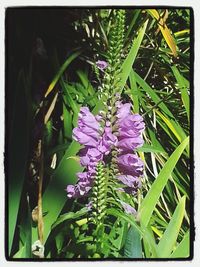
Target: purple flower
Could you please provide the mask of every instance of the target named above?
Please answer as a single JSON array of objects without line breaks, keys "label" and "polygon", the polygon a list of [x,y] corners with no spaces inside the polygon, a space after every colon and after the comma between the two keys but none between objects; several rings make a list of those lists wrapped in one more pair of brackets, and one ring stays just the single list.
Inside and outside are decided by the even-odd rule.
[{"label": "purple flower", "polygon": [[110,153],[112,146],[116,146],[116,145],[118,141],[116,136],[112,134],[112,132],[111,127],[106,126],[104,129],[104,132],[101,140],[100,141],[98,148],[99,150],[100,151],[106,155],[108,155]]},{"label": "purple flower", "polygon": [[102,60],[98,60],[96,63],[97,66],[101,71],[105,69],[106,67],[107,69],[108,63],[107,62]]},{"label": "purple flower", "polygon": [[136,216],[137,212],[136,212],[135,208],[134,208],[128,204],[122,201],[120,201],[121,204],[127,214],[130,214]]},{"label": "purple flower", "polygon": [[119,139],[118,145],[118,149],[119,147],[121,152],[128,152],[133,150],[143,145],[142,132],[143,131],[145,126],[143,120],[143,118],[138,114],[131,114],[131,104],[129,103],[123,104],[120,102],[117,103],[118,110],[117,114],[118,122],[119,134],[118,141]]},{"label": "purple flower", "polygon": [[82,166],[96,166],[96,165],[99,161],[103,159],[103,155],[102,154],[97,148],[90,147],[86,147],[82,149],[81,149],[79,153],[80,157],[80,162]]},{"label": "purple flower", "polygon": [[131,138],[125,138],[121,139],[118,143],[118,148],[122,149],[120,150],[123,151],[127,151],[125,152],[131,151],[143,145],[144,142],[142,138],[140,137],[133,137]]},{"label": "purple flower", "polygon": [[75,186],[73,185],[68,185],[66,189],[68,198],[71,198],[75,196]]},{"label": "purple flower", "polygon": [[129,103],[122,104],[119,100],[116,104],[117,108],[118,106],[117,117],[119,120],[120,121],[127,117],[127,116],[131,114],[131,104]]},{"label": "purple flower", "polygon": [[142,175],[143,171],[143,163],[141,159],[135,154],[133,154],[127,153],[129,154],[125,154],[118,157],[118,165],[119,169],[123,174],[128,175],[138,176]]},{"label": "purple flower", "polygon": [[98,140],[97,138],[93,138],[93,137],[82,132],[80,128],[74,128],[73,131],[73,139],[83,145],[89,146],[92,147],[96,147],[98,144]]},{"label": "purple flower", "polygon": [[100,126],[99,122],[97,120],[93,114],[91,113],[87,107],[82,107],[80,110],[80,112],[78,118],[78,127],[74,128],[73,131],[73,136],[74,140],[79,142],[80,144],[92,147],[96,147],[98,144],[100,136],[99,132]]},{"label": "purple flower", "polygon": [[135,177],[131,175],[118,175],[117,178],[123,185],[123,188],[120,188],[120,191],[122,191],[132,195],[136,195],[134,194],[137,193],[139,187],[140,189],[141,185],[141,179],[140,181],[139,177]]},{"label": "purple flower", "polygon": [[119,180],[125,185],[129,186],[127,187],[136,188],[136,189],[139,188],[141,186],[141,182],[139,178],[137,177],[135,177],[131,175],[118,175],[117,178]]},{"label": "purple flower", "polygon": [[95,172],[93,169],[87,172],[78,172],[77,175],[78,179],[78,183],[74,186],[75,185],[68,185],[66,189],[67,193],[67,196],[70,198],[75,198],[81,197],[86,195],[92,187],[93,183],[93,180]]},{"label": "purple flower", "polygon": [[136,133],[142,133],[143,129],[144,131],[145,126],[143,120],[143,119],[139,114],[135,114],[133,115],[128,115],[122,120],[121,120],[119,125],[121,129],[133,130]]},{"label": "purple flower", "polygon": [[99,122],[98,122],[95,117],[90,111],[88,107],[81,107],[80,110],[78,124],[80,126],[85,125],[95,130],[98,130],[100,125],[99,126]]}]

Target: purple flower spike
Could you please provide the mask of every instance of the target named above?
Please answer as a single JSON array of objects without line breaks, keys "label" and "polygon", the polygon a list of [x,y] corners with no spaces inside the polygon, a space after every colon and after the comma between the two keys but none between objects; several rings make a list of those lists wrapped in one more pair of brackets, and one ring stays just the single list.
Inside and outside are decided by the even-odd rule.
[{"label": "purple flower spike", "polygon": [[[73,131],[73,138],[85,147],[79,151],[80,163],[85,168],[84,172],[77,173],[78,181],[76,185],[68,185],[66,190],[69,198],[86,196],[92,187],[94,182],[94,178],[96,173],[96,167],[99,161],[106,165],[107,156],[110,154],[114,147],[119,154],[117,160],[118,167],[120,174],[116,178],[121,184],[121,188],[117,189],[130,194],[136,194],[139,187],[141,187],[141,182],[140,177],[143,172],[143,162],[137,155],[132,153],[135,149],[143,145],[142,133],[145,126],[143,119],[139,114],[131,114],[131,104],[129,103],[122,104],[120,100],[120,96],[117,96],[116,104],[115,105],[117,109],[117,125],[118,132],[116,136],[112,131],[112,121],[106,120],[106,115],[102,112],[95,116],[90,111],[88,107],[81,107],[78,119],[78,126]],[[135,210],[124,202],[122,205],[127,213],[134,214]],[[107,67],[108,64],[104,61],[97,61],[97,66],[102,70]],[[105,127],[102,129],[102,124]]]},{"label": "purple flower spike", "polygon": [[107,62],[102,60],[98,60],[96,63],[97,66],[101,71],[105,69],[106,67],[107,69],[108,63]]}]

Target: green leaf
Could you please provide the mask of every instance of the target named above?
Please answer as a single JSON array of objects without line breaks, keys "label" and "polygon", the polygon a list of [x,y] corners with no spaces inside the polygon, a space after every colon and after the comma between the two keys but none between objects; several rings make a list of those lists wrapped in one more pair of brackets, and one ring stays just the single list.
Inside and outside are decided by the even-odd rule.
[{"label": "green leaf", "polygon": [[140,228],[136,222],[134,221],[134,217],[130,215],[127,215],[113,208],[109,208],[109,210],[108,208],[106,212],[108,212],[106,213],[114,216],[117,218],[119,217],[123,219],[129,223],[140,233],[142,233],[141,229]]},{"label": "green leaf", "polygon": [[139,113],[139,101],[138,97],[139,99],[138,93],[139,95],[139,90],[138,90],[136,81],[135,76],[132,68],[129,76],[130,84],[131,93],[133,102],[133,104],[134,112],[137,113]]},{"label": "green leaf", "polygon": [[32,254],[32,248],[31,250],[32,242],[32,221],[30,209],[28,200],[26,200],[25,206],[23,212],[23,218],[22,216],[23,221],[21,225],[21,231],[23,231],[25,239],[24,242],[25,245],[24,256],[22,257],[27,258],[31,258]]},{"label": "green leaf", "polygon": [[128,55],[122,65],[122,73],[120,74],[121,76],[120,86],[123,88],[131,72],[132,68],[133,65],[139,49],[144,36],[145,32],[148,22],[148,19],[144,24],[139,31],[137,38],[134,40],[132,46]]},{"label": "green leaf", "polygon": [[[118,218],[115,222],[109,234],[108,238],[112,245],[116,250],[114,253],[114,255],[116,258],[119,257],[119,253],[125,242],[128,230],[128,223],[122,219]],[[105,241],[105,238],[104,239]]]},{"label": "green leaf", "polygon": [[184,215],[185,209],[185,201],[186,197],[184,196],[183,196],[180,201],[164,233],[158,245],[157,251],[158,255],[158,257],[162,258],[164,257],[165,258],[169,257],[173,249],[175,244],[180,230]]},{"label": "green leaf", "polygon": [[[65,61],[59,69],[59,70],[54,77],[47,90],[45,94],[45,97],[47,97],[51,92],[54,88],[56,84],[66,69],[74,59],[78,57],[81,53],[82,52],[78,51],[74,53],[67,59]],[[58,65],[58,60],[56,56],[56,65]]]},{"label": "green leaf", "polygon": [[73,111],[75,115],[77,115],[79,111],[79,107],[77,103],[74,100],[70,94],[68,90],[69,87],[70,89],[70,86],[66,83],[65,83],[63,78],[61,76],[60,80],[60,84],[62,88],[64,94],[63,97],[64,100]]},{"label": "green leaf", "polygon": [[135,228],[131,227],[128,232],[127,237],[125,242],[124,253],[125,258],[142,258],[142,252],[141,237],[137,230]]},{"label": "green leaf", "polygon": [[25,252],[25,246],[23,246],[14,254],[13,258],[21,259],[24,258]]},{"label": "green leaf", "polygon": [[157,153],[165,153],[166,155],[166,152],[162,147],[158,146],[153,146],[155,145],[151,146],[153,145],[144,144],[142,147],[135,149],[139,152],[143,152],[148,153],[148,152]]},{"label": "green leaf", "polygon": [[181,155],[188,144],[189,142],[189,137],[187,137],[176,149],[169,158],[160,172],[158,176],[152,185],[150,189],[145,197],[142,202],[139,211],[139,216],[141,223],[144,227],[148,225],[150,219],[154,209],[163,190],[167,183],[167,182],[171,175]]},{"label": "green leaf", "polygon": [[185,79],[180,73],[177,67],[176,66],[172,66],[171,68],[177,81],[179,89],[181,93],[181,97],[187,113],[188,121],[189,123],[190,119],[190,103],[188,91],[189,89],[189,84],[188,80]]},{"label": "green leaf", "polygon": [[90,95],[93,96],[95,93],[95,91],[88,78],[85,72],[81,71],[82,70],[78,70],[77,73],[80,79],[83,84],[83,85]]},{"label": "green leaf", "polygon": [[183,240],[181,241],[177,247],[173,252],[170,257],[171,258],[185,258],[189,257],[190,251],[190,231],[188,231],[184,236]]},{"label": "green leaf", "polygon": [[25,89],[23,78],[20,74],[19,78],[19,82],[17,85],[15,98],[12,117],[10,128],[9,128],[8,147],[9,152],[8,157],[8,165],[7,169],[8,175],[8,186],[9,184],[8,193],[8,203],[9,207],[8,220],[8,237],[9,255],[11,251],[18,214],[23,187],[27,164],[27,160],[29,149],[29,139],[31,119],[30,106],[31,104],[27,101],[26,92],[27,88]]},{"label": "green leaf", "polygon": [[67,220],[77,219],[78,218],[88,213],[88,209],[85,207],[80,210],[76,212],[69,212],[60,216],[57,220],[53,223],[52,228],[53,229],[60,224],[66,221]]},{"label": "green leaf", "polygon": [[137,82],[146,92],[151,98],[154,102],[154,103],[159,105],[157,106],[171,119],[171,123],[176,131],[177,135],[181,136],[180,137],[180,140],[183,141],[186,137],[186,135],[183,129],[180,125],[176,120],[174,116],[168,108],[165,103],[161,101],[161,99],[149,85],[134,71],[134,74]]}]

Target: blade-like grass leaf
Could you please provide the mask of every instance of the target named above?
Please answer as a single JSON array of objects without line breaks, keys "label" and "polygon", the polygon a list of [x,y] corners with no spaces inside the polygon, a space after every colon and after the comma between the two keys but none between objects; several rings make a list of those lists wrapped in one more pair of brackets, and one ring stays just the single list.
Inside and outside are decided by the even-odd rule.
[{"label": "blade-like grass leaf", "polygon": [[66,69],[74,59],[78,57],[81,53],[82,52],[78,51],[74,53],[66,60],[65,61],[62,66],[61,66],[59,70],[54,77],[47,90],[45,94],[45,97],[47,97],[51,92],[54,88],[56,84]]},{"label": "blade-like grass leaf", "polygon": [[122,68],[122,73],[120,74],[121,76],[120,86],[123,88],[131,72],[132,68],[133,65],[139,49],[144,36],[145,32],[148,22],[147,20],[141,28],[137,37],[133,42],[132,46],[128,55],[123,63]]},{"label": "blade-like grass leaf", "polygon": [[151,187],[141,204],[139,212],[139,216],[142,226],[147,226],[148,224],[154,209],[162,192],[176,165],[176,164],[189,142],[189,137],[187,137],[176,149],[169,158],[160,172],[158,176],[154,182]]},{"label": "blade-like grass leaf", "polygon": [[137,82],[146,92],[151,98],[153,100],[156,105],[157,103],[159,107],[167,116],[168,117],[172,119],[171,122],[174,127],[179,135],[180,135],[182,142],[186,137],[186,135],[183,129],[180,125],[176,120],[174,116],[169,109],[165,103],[161,101],[161,99],[149,85],[134,71],[134,74]]},{"label": "blade-like grass leaf", "polygon": [[125,258],[142,258],[142,250],[141,237],[137,230],[134,229],[136,228],[131,227],[128,232],[127,237],[125,242],[124,253]]},{"label": "blade-like grass leaf", "polygon": [[181,93],[181,97],[186,111],[187,112],[188,122],[190,121],[190,103],[188,91],[189,89],[189,83],[180,73],[177,67],[176,66],[172,66],[171,68],[177,81],[179,89]]},{"label": "blade-like grass leaf", "polygon": [[158,245],[157,251],[158,255],[158,257],[162,258],[164,257],[165,258],[169,257],[172,251],[178,236],[182,222],[184,216],[185,206],[185,196],[183,196],[180,201],[169,223]]},{"label": "blade-like grass leaf", "polygon": [[185,235],[183,239],[171,255],[170,258],[185,258],[189,257],[190,251],[190,232],[188,231]]},{"label": "blade-like grass leaf", "polygon": [[19,79],[19,84],[17,84],[16,94],[15,105],[13,109],[13,119],[11,127],[9,130],[10,134],[8,142],[8,165],[6,166],[8,175],[9,190],[8,193],[8,203],[9,207],[8,218],[8,239],[9,253],[10,255],[16,225],[21,196],[22,191],[25,177],[27,161],[29,146],[29,136],[30,130],[31,116],[29,110],[29,104],[27,100],[24,83],[20,77]]},{"label": "blade-like grass leaf", "polygon": [[148,9],[148,13],[154,18],[157,20],[159,29],[160,29],[165,40],[172,52],[175,58],[176,56],[177,58],[177,53],[176,44],[173,37],[172,36],[169,29],[168,28],[164,20],[160,15],[156,9]]}]

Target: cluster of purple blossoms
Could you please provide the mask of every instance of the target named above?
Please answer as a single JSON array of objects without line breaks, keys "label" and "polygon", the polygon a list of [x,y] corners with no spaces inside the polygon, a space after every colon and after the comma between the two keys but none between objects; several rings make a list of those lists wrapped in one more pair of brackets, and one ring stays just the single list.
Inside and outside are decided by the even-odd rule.
[{"label": "cluster of purple blossoms", "polygon": [[94,179],[98,162],[104,162],[106,154],[108,156],[114,146],[118,152],[117,162],[120,174],[116,177],[122,186],[118,189],[133,195],[141,185],[140,178],[143,172],[143,163],[139,157],[132,152],[137,148],[143,145],[142,133],[145,127],[143,119],[140,115],[131,113],[131,103],[122,104],[119,100],[116,104],[117,110],[117,124],[118,132],[117,137],[112,131],[111,123],[107,120],[104,127],[102,127],[101,123],[103,119],[101,115],[94,116],[87,107],[81,107],[78,120],[78,126],[73,131],[73,138],[85,147],[79,151],[80,163],[85,168],[84,172],[77,173],[78,181],[77,185],[68,185],[66,190],[69,198],[85,196],[93,186]]}]

